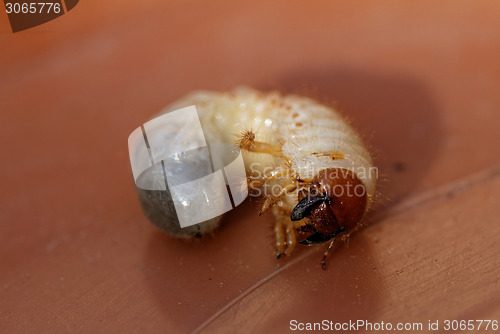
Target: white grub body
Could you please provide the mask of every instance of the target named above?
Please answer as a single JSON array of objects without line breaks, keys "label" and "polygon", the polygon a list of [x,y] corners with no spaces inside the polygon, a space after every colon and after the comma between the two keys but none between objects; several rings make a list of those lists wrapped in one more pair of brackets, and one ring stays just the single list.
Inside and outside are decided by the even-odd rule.
[{"label": "white grub body", "polygon": [[[352,171],[365,186],[367,198],[366,212],[369,207],[375,194],[376,178],[376,170],[373,166],[372,158],[361,138],[338,112],[309,98],[293,95],[284,96],[277,92],[264,93],[245,87],[240,87],[228,92],[197,91],[186,96],[170,106],[167,110],[173,110],[191,105],[196,105],[207,142],[237,142],[243,131],[252,131],[255,135],[255,141],[281,146],[282,158],[267,154],[242,151],[248,176],[257,173],[263,175],[264,171],[281,167],[289,170],[292,177],[311,181],[320,170],[330,168],[339,168]],[[298,188],[281,197],[273,208],[273,212],[279,219],[283,219],[282,215],[289,215],[298,202]],[[341,158],[332,159],[328,154],[332,152],[341,153]],[[280,184],[287,178],[279,178],[269,184]]]}]

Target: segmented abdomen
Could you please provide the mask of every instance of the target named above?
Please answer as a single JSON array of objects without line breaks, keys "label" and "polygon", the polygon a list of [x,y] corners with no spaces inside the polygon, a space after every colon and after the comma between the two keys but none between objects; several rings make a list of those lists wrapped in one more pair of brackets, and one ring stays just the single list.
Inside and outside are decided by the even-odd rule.
[{"label": "segmented abdomen", "polygon": [[[320,169],[333,168],[341,168],[351,170],[364,184],[368,198],[368,207],[375,192],[375,170],[372,164],[372,158],[360,137],[346,121],[334,110],[311,99],[294,95],[283,96],[277,92],[263,93],[243,87],[226,93],[201,91],[192,93],[168,108],[172,110],[195,104],[198,110],[205,135],[208,142],[236,142],[241,132],[251,130],[256,136],[255,140],[282,146],[283,159],[266,154],[243,152],[247,169],[254,168],[262,170],[267,167],[288,166],[297,177],[304,180],[313,179]],[[297,203],[297,190],[286,195],[279,204],[280,210],[274,210],[275,214],[289,213]]]}]

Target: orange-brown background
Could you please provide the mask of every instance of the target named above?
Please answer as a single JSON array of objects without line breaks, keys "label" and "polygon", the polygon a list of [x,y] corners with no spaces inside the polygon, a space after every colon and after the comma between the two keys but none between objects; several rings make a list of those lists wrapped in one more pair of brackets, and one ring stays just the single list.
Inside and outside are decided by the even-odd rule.
[{"label": "orange-brown background", "polygon": [[[499,206],[500,8],[498,1],[251,1],[88,1],[56,20],[23,32],[12,34],[5,12],[0,13],[0,172],[2,183],[0,198],[0,328],[2,332],[193,332],[289,332],[289,321],[358,320],[394,322],[454,319],[500,319],[499,254]],[[339,245],[330,259],[327,272],[319,267],[323,247],[299,248],[290,259],[273,258],[272,216],[258,217],[252,202],[230,213],[218,233],[204,240],[186,243],[163,235],[147,222],[136,198],[128,161],[127,138],[130,132],[174,99],[197,88],[225,90],[240,84],[308,95],[330,104],[335,103],[364,135],[376,155],[381,174],[381,203],[365,229],[351,239],[349,246]]]}]

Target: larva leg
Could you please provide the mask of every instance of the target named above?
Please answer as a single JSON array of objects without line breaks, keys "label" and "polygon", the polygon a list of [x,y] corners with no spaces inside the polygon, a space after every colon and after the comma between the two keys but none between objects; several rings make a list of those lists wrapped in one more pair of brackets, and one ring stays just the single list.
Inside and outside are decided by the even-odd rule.
[{"label": "larva leg", "polygon": [[288,220],[286,227],[287,242],[287,246],[285,252],[286,255],[290,255],[293,251],[295,247],[296,243],[296,237],[294,225],[292,221]]},{"label": "larva leg", "polygon": [[322,259],[321,261],[322,269],[325,270],[326,270],[326,262],[329,255],[334,244],[337,239],[337,237],[334,237],[330,242],[328,247],[324,254]]},{"label": "larva leg", "polygon": [[275,225],[274,232],[275,230],[275,243],[277,251],[277,253],[276,258],[280,258],[285,251],[285,239],[283,231],[282,220],[278,219],[277,218]]},{"label": "larva leg", "polygon": [[275,233],[277,253],[276,258],[280,258],[283,255],[290,255],[293,251],[296,245],[296,234],[293,223],[289,220],[285,219],[277,219],[275,225]]},{"label": "larva leg", "polygon": [[273,209],[276,217],[275,230],[276,243],[277,253],[277,258],[279,258],[283,255],[290,255],[293,251],[296,245],[297,241],[295,226],[294,222],[291,221],[285,211],[280,207],[276,207]]},{"label": "larva leg", "polygon": [[277,157],[283,157],[281,146],[267,143],[261,142],[255,140],[255,135],[251,130],[243,132],[238,144],[240,148],[251,152],[260,153],[265,153],[273,155]]},{"label": "larva leg", "polygon": [[259,216],[271,206],[277,202],[278,202],[281,197],[293,191],[297,188],[297,185],[290,180],[288,184],[284,187],[283,187],[278,195],[274,199],[272,196],[268,196],[265,200],[263,204],[259,213]]},{"label": "larva leg", "polygon": [[280,177],[286,176],[290,173],[288,169],[275,169],[263,177],[258,178],[252,177],[251,176],[247,179],[249,179],[249,187],[259,187],[263,185],[265,183]]}]

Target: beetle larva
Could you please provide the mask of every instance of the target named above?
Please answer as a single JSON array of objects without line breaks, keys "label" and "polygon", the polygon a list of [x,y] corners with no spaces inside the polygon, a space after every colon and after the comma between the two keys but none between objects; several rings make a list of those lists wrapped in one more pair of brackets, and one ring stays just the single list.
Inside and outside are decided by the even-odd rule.
[{"label": "beetle larva", "polygon": [[[331,241],[321,263],[324,269],[326,258],[336,238],[342,235],[348,235],[359,228],[362,218],[371,205],[375,192],[377,172],[373,165],[371,156],[365,147],[361,138],[337,112],[311,99],[294,95],[283,96],[277,92],[263,93],[243,87],[224,93],[201,91],[195,92],[181,99],[165,110],[173,110],[192,105],[196,106],[207,142],[237,142],[243,153],[249,188],[253,195],[262,197],[260,213],[271,209],[276,221],[274,230],[276,239],[277,257],[291,254],[300,235],[306,235],[299,243],[306,246]],[[217,226],[217,221],[211,221],[209,227],[203,224],[203,232],[208,232]],[[163,227],[167,232],[179,236],[179,232]],[[143,207],[148,204],[148,199],[142,196]]]}]

